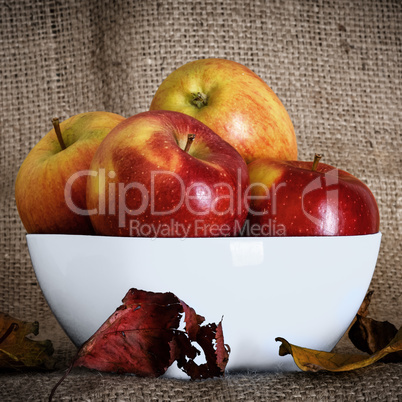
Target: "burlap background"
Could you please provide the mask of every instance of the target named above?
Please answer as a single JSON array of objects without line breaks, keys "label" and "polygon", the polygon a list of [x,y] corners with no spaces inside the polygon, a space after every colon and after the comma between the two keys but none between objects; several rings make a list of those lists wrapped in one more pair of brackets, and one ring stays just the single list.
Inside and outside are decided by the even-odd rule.
[{"label": "burlap background", "polygon": [[[108,1],[6,0],[0,2],[0,81],[1,85],[0,158],[1,185],[0,200],[0,310],[22,319],[40,320],[43,336],[52,339],[62,366],[71,356],[74,348],[54,319],[37,284],[27,250],[24,231],[16,211],[13,186],[17,170],[30,149],[49,130],[51,117],[58,115],[62,119],[83,111],[106,110],[129,116],[147,109],[159,84],[172,70],[188,61],[205,57],[224,57],[245,64],[262,77],[280,97],[292,118],[298,138],[300,160],[309,158],[318,151],[326,155],[324,161],[349,171],[362,179],[371,187],[380,207],[383,240],[377,267],[371,286],[375,291],[371,311],[377,318],[390,320],[398,326],[402,324],[401,298],[402,157],[402,4],[400,0],[340,1],[334,0],[266,1],[244,2],[239,0],[205,1]],[[343,375],[293,373],[233,375],[221,380],[192,383],[164,379],[144,380],[133,377],[102,375],[80,371],[74,372],[58,391],[58,398],[65,400],[292,400],[402,400],[402,366],[380,364],[374,367]],[[4,374],[0,378],[0,400],[44,400],[59,374]],[[339,348],[350,348],[345,340]]]}]

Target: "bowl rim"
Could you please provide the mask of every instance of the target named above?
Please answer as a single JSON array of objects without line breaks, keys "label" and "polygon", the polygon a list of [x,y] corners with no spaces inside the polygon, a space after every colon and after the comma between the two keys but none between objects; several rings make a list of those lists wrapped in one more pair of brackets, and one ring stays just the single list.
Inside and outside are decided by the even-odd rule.
[{"label": "bowl rim", "polygon": [[27,233],[25,238],[34,237],[58,237],[77,238],[81,238],[124,239],[136,239],[141,241],[148,240],[159,241],[166,240],[171,241],[180,240],[184,241],[185,240],[190,241],[199,240],[206,241],[227,239],[240,240],[240,239],[245,240],[280,239],[320,239],[359,238],[371,236],[382,236],[382,232],[380,231],[375,233],[354,235],[334,235],[312,236],[233,236],[199,237],[147,237],[125,236],[116,236],[92,234],[91,235],[77,234],[50,234],[40,233],[42,234]]}]

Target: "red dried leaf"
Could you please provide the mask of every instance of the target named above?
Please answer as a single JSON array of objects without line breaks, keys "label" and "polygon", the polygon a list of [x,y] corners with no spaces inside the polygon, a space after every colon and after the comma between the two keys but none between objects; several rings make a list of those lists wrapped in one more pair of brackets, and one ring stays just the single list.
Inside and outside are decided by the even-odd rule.
[{"label": "red dried leaf", "polygon": [[230,350],[229,346],[224,344],[222,325],[221,321],[218,326],[214,323],[199,327],[195,340],[201,347],[204,353],[206,361],[205,363],[198,365],[194,360],[199,353],[197,349],[195,354],[194,349],[190,339],[179,333],[175,340],[178,347],[179,352],[176,358],[179,367],[183,369],[192,379],[204,379],[223,375],[228,362]]},{"label": "red dried leaf", "polygon": [[230,348],[229,345],[225,344],[224,341],[223,331],[222,326],[222,322],[220,322],[217,327],[215,339],[216,339],[216,353],[217,365],[221,370],[223,373],[225,369],[228,362],[230,352]]},{"label": "red dried leaf", "polygon": [[[128,373],[149,377],[157,377],[163,374],[172,363],[177,360],[178,366],[193,379],[209,378],[223,375],[228,361],[230,348],[224,344],[222,323],[216,324],[201,325],[205,319],[196,313],[194,309],[190,307],[171,293],[155,293],[134,289],[130,289],[124,298],[123,303],[105,322],[99,329],[80,349],[71,367],[85,367],[107,372]],[[201,352],[194,346],[193,342],[199,344],[205,355],[206,363],[198,365],[194,360]],[[179,325],[184,312],[185,331],[179,330]],[[57,387],[65,377],[63,377],[52,390],[51,399]]]},{"label": "red dried leaf", "polygon": [[196,340],[196,337],[201,324],[205,321],[204,317],[197,314],[196,314],[195,310],[182,301],[181,302],[185,316],[184,320],[186,324],[186,331],[191,341],[192,340]]},{"label": "red dried leaf", "polygon": [[131,373],[141,376],[149,376],[153,377],[161,375],[166,371],[170,363],[170,351],[169,342],[173,339],[175,329],[179,326],[182,307],[179,300],[171,293],[153,293],[134,289],[130,289],[123,300],[123,304],[115,312],[81,348],[73,366],[81,366],[106,372]]}]

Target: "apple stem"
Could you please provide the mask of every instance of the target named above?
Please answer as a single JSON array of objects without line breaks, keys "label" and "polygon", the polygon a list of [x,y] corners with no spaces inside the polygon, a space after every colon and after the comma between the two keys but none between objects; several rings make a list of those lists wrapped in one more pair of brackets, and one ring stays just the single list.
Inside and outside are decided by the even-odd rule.
[{"label": "apple stem", "polygon": [[188,153],[191,146],[195,138],[195,134],[188,134],[187,141],[185,148],[184,147],[184,152]]},{"label": "apple stem", "polygon": [[191,101],[191,103],[199,109],[207,105],[207,99],[208,101],[207,95],[204,94],[200,92],[196,93],[194,93],[192,94],[193,98]]},{"label": "apple stem", "polygon": [[321,154],[315,154],[314,160],[313,162],[312,169],[310,170],[315,171],[319,163],[319,162],[323,155]]},{"label": "apple stem", "polygon": [[66,146],[62,137],[62,136],[59,123],[59,119],[58,117],[54,117],[52,121],[57,137],[57,138],[62,150],[66,149]]}]

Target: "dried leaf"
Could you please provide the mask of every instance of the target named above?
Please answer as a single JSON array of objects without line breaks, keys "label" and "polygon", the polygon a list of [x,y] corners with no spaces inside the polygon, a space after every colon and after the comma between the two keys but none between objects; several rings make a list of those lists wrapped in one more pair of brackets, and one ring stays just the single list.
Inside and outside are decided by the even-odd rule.
[{"label": "dried leaf", "polygon": [[[213,323],[200,327],[195,340],[201,347],[205,355],[206,363],[198,365],[194,360],[198,353],[195,353],[189,338],[185,337],[181,333],[175,340],[177,346],[179,351],[176,356],[178,367],[183,369],[192,379],[201,379],[222,376],[228,362],[230,350],[229,346],[224,344],[222,328],[222,322],[217,325]],[[216,344],[216,349],[213,345]]]},{"label": "dried leaf", "polygon": [[196,340],[196,337],[201,324],[205,321],[205,318],[195,313],[195,310],[190,307],[185,303],[181,300],[181,305],[182,305],[185,316],[184,320],[186,324],[186,332],[187,332],[190,339],[191,340]]},{"label": "dried leaf", "polygon": [[370,290],[372,291],[367,292],[367,293],[356,315],[352,321],[349,327],[350,328],[353,326],[356,321],[358,316],[366,317],[368,314],[368,308],[370,304],[372,296],[374,291]]},{"label": "dried leaf", "polygon": [[371,354],[375,353],[385,347],[395,336],[398,331],[394,325],[387,321],[377,321],[371,318],[361,316],[357,314],[356,321],[350,329],[348,335],[355,347],[364,352]]},{"label": "dried leaf", "polygon": [[355,354],[347,354],[324,352],[300,347],[291,344],[282,338],[275,338],[282,343],[279,350],[279,355],[284,356],[290,353],[298,367],[304,371],[318,371],[323,370],[335,372],[348,371],[368,366],[389,355],[402,350],[402,326],[392,340],[383,348],[370,356]]},{"label": "dried leaf", "polygon": [[364,317],[366,317],[368,314],[368,308],[371,302],[372,296],[374,292],[372,289],[371,291],[367,292],[367,293],[357,313],[357,315]]},{"label": "dried leaf", "polygon": [[230,348],[229,345],[225,344],[224,341],[222,325],[222,320],[218,325],[216,330],[216,334],[215,337],[217,346],[216,350],[217,362],[217,366],[220,368],[221,372],[225,372],[224,371],[228,362],[230,352]]},{"label": "dried leaf", "polygon": [[[163,374],[172,363],[177,360],[178,366],[193,379],[209,378],[223,375],[228,361],[230,348],[224,342],[221,322],[217,325],[213,323],[205,326],[201,326],[205,319],[172,293],[156,293],[130,288],[123,300],[123,304],[114,312],[88,341],[83,344],[66,373],[53,388],[49,397],[50,402],[57,388],[70,372],[73,367],[84,367],[101,371],[121,373],[129,373],[145,377],[157,377]],[[206,363],[198,365],[194,359],[201,353],[192,343],[197,342],[204,352]],[[184,312],[185,331],[179,330],[179,325]]]},{"label": "dried leaf", "polygon": [[[396,327],[391,323],[387,321],[378,321],[371,318],[367,317],[369,305],[372,293],[368,293],[348,333],[349,338],[356,348],[366,353],[373,354],[379,351],[388,345],[396,335],[398,331]],[[402,351],[390,354],[384,357],[381,361],[390,362],[398,362],[402,361]]]},{"label": "dried leaf", "polygon": [[55,363],[54,359],[51,357],[54,351],[51,341],[47,340],[43,341],[36,341],[27,337],[29,334],[38,335],[39,331],[39,322],[25,322],[14,318],[7,314],[0,312],[0,368],[3,369],[53,369]]},{"label": "dried leaf", "polygon": [[123,300],[123,305],[119,307],[81,348],[78,353],[74,366],[83,366],[100,371],[122,373],[131,373],[141,376],[157,377],[163,374],[169,366],[170,360],[170,351],[169,344],[174,335],[173,329],[178,328],[180,321],[180,314],[182,307],[179,300],[171,293],[154,293],[130,289]]},{"label": "dried leaf", "polygon": [[366,295],[360,307],[358,312],[351,325],[348,334],[351,341],[358,349],[371,355],[350,354],[332,353],[308,349],[293,345],[282,338],[275,339],[282,342],[279,351],[280,356],[291,354],[299,368],[305,371],[317,371],[321,370],[334,371],[348,371],[368,366],[380,360],[384,362],[402,362],[402,328],[398,331],[396,327],[387,321],[377,321],[368,317],[368,310],[373,293],[373,291],[369,291]]},{"label": "dried leaf", "polygon": [[[205,318],[199,315],[190,307],[171,293],[155,293],[131,288],[123,299],[123,305],[118,308],[99,329],[80,349],[74,362],[74,367],[82,366],[101,371],[123,373],[130,373],[147,377],[157,377],[163,374],[176,359],[179,367],[193,379],[206,378],[223,375],[229,356],[229,349],[224,343],[221,323],[201,326]],[[198,365],[194,360],[201,352],[192,343],[197,342],[205,354],[206,363]],[[179,331],[180,321],[184,312],[185,331]]]}]

